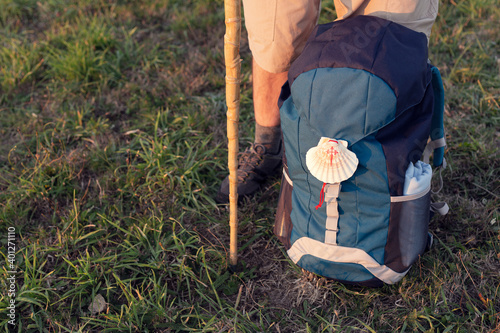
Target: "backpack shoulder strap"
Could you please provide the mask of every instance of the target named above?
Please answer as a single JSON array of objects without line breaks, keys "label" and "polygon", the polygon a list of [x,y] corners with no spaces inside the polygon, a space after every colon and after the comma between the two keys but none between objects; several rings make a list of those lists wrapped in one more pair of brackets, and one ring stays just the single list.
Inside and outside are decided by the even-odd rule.
[{"label": "backpack shoulder strap", "polygon": [[[425,163],[429,163],[430,154],[433,154],[433,163],[434,167],[439,167],[440,180],[442,188],[443,181],[441,175],[442,169],[446,168],[446,161],[444,157],[444,153],[446,145],[444,129],[444,89],[441,76],[439,71],[434,65],[431,67],[432,79],[431,81],[434,95],[434,108],[431,123],[431,128],[430,139],[423,153],[423,159]],[[431,211],[442,215],[446,215],[450,209],[446,202],[433,202],[431,205]],[[440,188],[438,191],[433,193],[440,192]]]},{"label": "backpack shoulder strap", "polygon": [[432,86],[434,94],[434,109],[432,117],[431,126],[430,140],[427,145],[423,155],[424,162],[429,163],[429,157],[433,152],[433,165],[437,167],[441,166],[446,167],[446,162],[444,158],[444,153],[446,145],[445,138],[443,118],[444,116],[444,88],[439,70],[433,65],[431,69],[432,77]]}]

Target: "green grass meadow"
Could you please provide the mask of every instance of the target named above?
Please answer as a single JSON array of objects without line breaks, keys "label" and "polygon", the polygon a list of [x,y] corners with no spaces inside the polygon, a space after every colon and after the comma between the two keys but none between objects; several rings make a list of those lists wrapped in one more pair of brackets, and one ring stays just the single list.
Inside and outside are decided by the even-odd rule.
[{"label": "green grass meadow", "polygon": [[[273,235],[274,214],[279,192],[279,178],[268,182],[264,191],[240,208],[239,253],[240,271],[228,269],[229,233],[227,206],[217,206],[213,199],[227,169],[223,37],[225,30],[223,0],[0,0],[0,252],[3,269],[0,273],[0,327],[2,331],[29,332],[491,332],[500,332],[500,8],[495,0],[443,1],[430,40],[430,59],[442,72],[446,95],[447,169],[442,172],[445,187],[433,198],[449,202],[450,214],[432,219],[430,227],[436,243],[398,284],[375,289],[348,286],[303,272],[287,259],[286,252]],[[242,150],[253,138],[251,58],[245,31],[241,48],[243,72],[240,136]],[[15,326],[9,324],[9,279],[11,269],[15,271]],[[336,18],[331,1],[323,4],[321,24]],[[15,228],[15,258],[8,250],[8,233]]]}]

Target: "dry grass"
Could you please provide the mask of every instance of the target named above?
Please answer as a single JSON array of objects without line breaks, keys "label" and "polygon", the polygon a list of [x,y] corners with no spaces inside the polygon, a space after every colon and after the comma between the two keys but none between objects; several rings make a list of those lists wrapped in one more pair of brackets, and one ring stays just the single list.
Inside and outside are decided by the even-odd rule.
[{"label": "dry grass", "polygon": [[[240,210],[240,271],[228,271],[228,214],[225,207],[216,206],[212,198],[226,172],[222,1],[122,1],[90,0],[68,1],[0,0],[0,140],[0,232],[6,236],[9,225],[16,228],[17,331],[22,332],[126,332],[331,332],[335,331],[358,332],[500,332],[499,273],[500,269],[499,170],[500,51],[498,46],[500,13],[494,0],[444,1],[430,40],[430,58],[442,71],[446,92],[446,121],[449,168],[443,172],[445,187],[436,198],[447,201],[453,209],[448,216],[432,220],[430,228],[436,239],[434,248],[419,260],[401,283],[376,289],[347,286],[301,271],[288,260],[284,250],[271,233],[280,180],[270,180],[265,190]],[[243,34],[242,135],[242,147],[252,136],[250,53]],[[10,298],[4,291],[0,295],[0,325],[7,330],[6,307]],[[106,309],[96,314],[88,308],[98,294],[107,302]],[[335,13],[324,9],[320,22],[334,19]],[[1,247],[0,253],[7,259],[6,246]]]}]

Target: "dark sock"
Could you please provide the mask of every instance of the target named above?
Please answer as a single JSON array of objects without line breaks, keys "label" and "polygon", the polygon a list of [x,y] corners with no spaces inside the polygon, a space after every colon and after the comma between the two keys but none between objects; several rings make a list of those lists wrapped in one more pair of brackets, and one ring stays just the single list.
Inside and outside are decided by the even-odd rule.
[{"label": "dark sock", "polygon": [[268,127],[262,126],[256,123],[255,128],[255,142],[262,145],[266,147],[267,153],[273,154],[277,154],[280,150],[281,136],[281,126]]}]

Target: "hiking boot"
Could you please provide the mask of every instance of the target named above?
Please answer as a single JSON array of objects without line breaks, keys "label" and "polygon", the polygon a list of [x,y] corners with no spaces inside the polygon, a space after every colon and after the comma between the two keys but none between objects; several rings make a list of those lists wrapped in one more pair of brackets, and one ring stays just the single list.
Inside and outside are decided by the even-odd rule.
[{"label": "hiking boot", "polygon": [[[241,154],[239,159],[237,175],[238,183],[237,189],[239,202],[246,196],[253,196],[261,187],[261,186],[268,177],[272,176],[280,171],[282,166],[282,143],[280,142],[278,154],[270,154],[266,152],[266,147],[261,144],[254,143]],[[223,181],[215,199],[217,203],[224,204],[229,202],[229,175]]]}]

